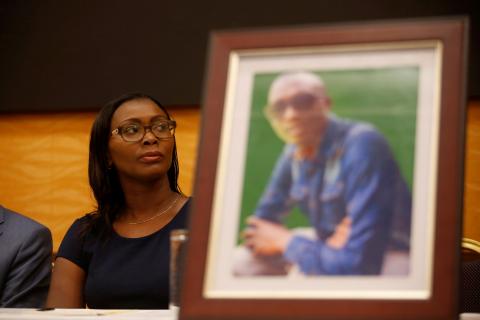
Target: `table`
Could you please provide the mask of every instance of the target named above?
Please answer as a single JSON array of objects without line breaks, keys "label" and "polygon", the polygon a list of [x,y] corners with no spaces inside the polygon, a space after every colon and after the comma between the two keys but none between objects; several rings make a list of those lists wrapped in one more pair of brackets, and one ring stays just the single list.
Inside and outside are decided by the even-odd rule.
[{"label": "table", "polygon": [[[89,320],[93,319],[98,320],[146,320],[150,319],[161,320],[176,320],[178,310],[110,310],[88,309],[59,309],[44,311],[39,311],[36,309],[26,309],[0,308],[0,320],[30,320],[34,319],[71,320]],[[465,313],[460,315],[460,320],[480,320],[480,313]]]},{"label": "table", "polygon": [[177,320],[177,311],[173,310],[110,310],[88,309],[59,309],[40,311],[38,309],[6,308],[0,308],[0,320],[22,320],[41,319],[64,320],[87,320],[91,319],[120,320],[143,320],[147,319],[164,320]]}]

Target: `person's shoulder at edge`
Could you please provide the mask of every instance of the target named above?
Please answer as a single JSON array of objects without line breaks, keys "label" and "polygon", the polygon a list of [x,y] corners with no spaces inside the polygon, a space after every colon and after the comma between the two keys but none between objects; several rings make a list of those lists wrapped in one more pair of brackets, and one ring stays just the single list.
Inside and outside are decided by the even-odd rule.
[{"label": "person's shoulder at edge", "polygon": [[94,236],[94,238],[99,235],[100,230],[105,226],[105,222],[96,210],[91,212],[87,213],[80,217],[75,219],[71,224],[66,233],[77,238],[83,238],[91,236]]},{"label": "person's shoulder at edge", "polygon": [[95,211],[86,214],[79,218],[75,219],[66,232],[59,247],[56,258],[64,258],[76,264],[84,270],[88,270],[88,257],[102,239],[102,233],[97,231],[104,225],[104,221],[98,213]]},{"label": "person's shoulder at edge", "polygon": [[[35,220],[24,215],[14,211],[6,208],[0,205],[0,222],[4,223],[9,228],[13,228],[10,230],[14,230],[17,235],[25,233],[31,234],[32,230],[44,230],[49,233],[51,233],[48,227]],[[11,227],[13,223],[14,227]]]},{"label": "person's shoulder at edge", "polygon": [[20,307],[29,308],[42,306],[48,287],[50,280],[52,245],[52,237],[49,228],[34,220],[24,215],[1,206],[0,207],[0,232],[1,236],[0,247],[0,288],[0,307]]}]

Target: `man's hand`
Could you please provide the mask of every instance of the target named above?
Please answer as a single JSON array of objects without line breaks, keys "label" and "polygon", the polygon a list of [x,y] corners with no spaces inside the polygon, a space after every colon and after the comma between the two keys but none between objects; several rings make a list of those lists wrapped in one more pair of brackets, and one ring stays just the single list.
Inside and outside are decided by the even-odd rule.
[{"label": "man's hand", "polygon": [[245,245],[252,250],[255,255],[275,255],[284,253],[288,244],[293,236],[291,232],[280,224],[275,223],[252,216],[247,219],[247,223],[249,226],[243,233],[243,237],[245,241]]},{"label": "man's hand", "polygon": [[351,226],[352,222],[350,218],[348,217],[344,217],[341,222],[336,226],[335,231],[326,241],[327,245],[338,250],[343,248],[346,244],[349,238],[351,230]]}]

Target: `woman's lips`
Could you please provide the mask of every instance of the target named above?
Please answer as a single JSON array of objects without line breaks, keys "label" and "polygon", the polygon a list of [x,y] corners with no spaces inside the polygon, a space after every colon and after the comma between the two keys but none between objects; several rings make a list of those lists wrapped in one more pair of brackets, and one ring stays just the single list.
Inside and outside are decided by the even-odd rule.
[{"label": "woman's lips", "polygon": [[153,152],[147,152],[143,154],[139,157],[139,161],[144,163],[148,163],[157,162],[163,159],[164,157],[164,155],[160,152],[157,151]]}]

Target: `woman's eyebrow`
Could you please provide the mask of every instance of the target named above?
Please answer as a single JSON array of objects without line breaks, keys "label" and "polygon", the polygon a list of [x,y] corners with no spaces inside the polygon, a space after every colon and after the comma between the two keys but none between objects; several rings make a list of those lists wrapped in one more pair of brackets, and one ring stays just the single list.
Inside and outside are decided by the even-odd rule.
[{"label": "woman's eyebrow", "polygon": [[[139,118],[133,117],[132,118],[128,118],[123,120],[119,122],[119,125],[126,123],[130,123],[132,122],[136,123],[140,123],[144,122]],[[151,117],[149,120],[150,123],[157,120],[168,120],[168,117],[164,115],[158,115]]]},{"label": "woman's eyebrow", "polygon": [[128,118],[123,120],[122,120],[116,125],[117,127],[125,124],[132,123],[139,123],[140,125],[141,121],[141,120],[137,118]]}]

